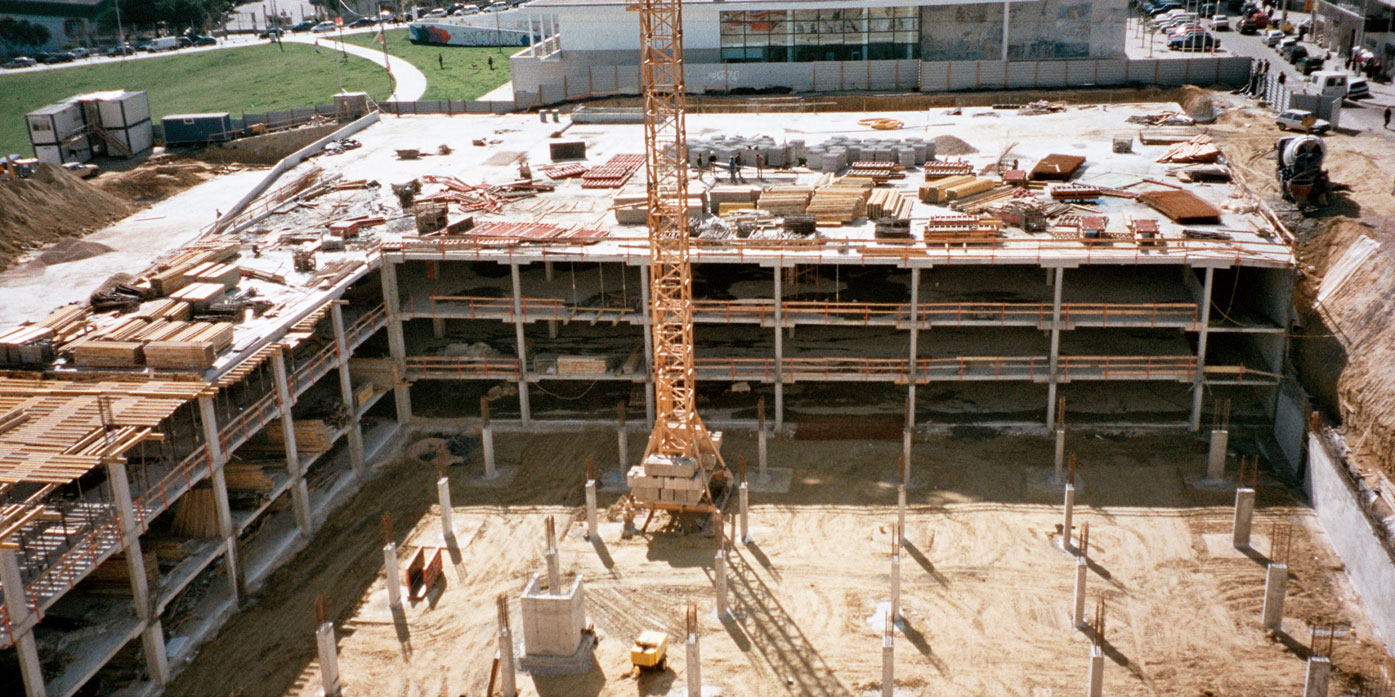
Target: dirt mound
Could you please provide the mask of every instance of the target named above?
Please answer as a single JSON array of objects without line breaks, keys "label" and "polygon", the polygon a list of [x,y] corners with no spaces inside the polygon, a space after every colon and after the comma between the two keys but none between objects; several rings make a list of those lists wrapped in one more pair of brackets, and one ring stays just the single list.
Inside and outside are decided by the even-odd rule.
[{"label": "dirt mound", "polygon": [[937,156],[949,155],[950,156],[965,155],[979,152],[978,149],[958,137],[950,135],[941,135],[933,139],[936,148],[935,152]]},{"label": "dirt mound", "polygon": [[74,176],[61,168],[45,164],[31,178],[0,182],[0,270],[11,265],[18,256],[31,249],[66,238],[77,237],[102,227],[131,213],[133,208],[118,197]]},{"label": "dirt mound", "polygon": [[1205,89],[1191,85],[1185,85],[1177,91],[1177,102],[1181,105],[1188,116],[1199,123],[1213,123],[1217,117],[1217,110],[1210,90]]},{"label": "dirt mound", "polygon": [[37,256],[36,261],[48,266],[71,262],[94,257],[114,250],[110,247],[100,243],[73,238],[67,238],[60,241]]},{"label": "dirt mound", "polygon": [[95,180],[96,186],[123,199],[142,206],[157,202],[206,181],[215,175],[229,171],[225,166],[207,163],[191,159],[154,158],[146,164],[128,171],[104,173]]}]

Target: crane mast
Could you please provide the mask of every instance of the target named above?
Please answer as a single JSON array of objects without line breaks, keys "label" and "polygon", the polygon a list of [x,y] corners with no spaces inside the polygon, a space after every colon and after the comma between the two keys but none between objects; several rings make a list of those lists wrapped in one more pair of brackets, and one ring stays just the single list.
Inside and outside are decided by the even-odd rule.
[{"label": "crane mast", "polygon": [[[644,507],[685,510],[716,509],[713,494],[714,474],[725,469],[719,453],[720,437],[708,432],[697,412],[694,356],[688,208],[688,169],[685,124],[685,97],[681,0],[638,0],[643,101],[650,259],[650,307],[653,350],[652,364],[656,409],[656,418],[641,467],[648,470],[650,487],[632,487],[634,500]],[[663,474],[680,474],[694,470],[687,483],[671,481]],[[693,492],[700,480],[702,494],[661,494],[662,488]]]}]

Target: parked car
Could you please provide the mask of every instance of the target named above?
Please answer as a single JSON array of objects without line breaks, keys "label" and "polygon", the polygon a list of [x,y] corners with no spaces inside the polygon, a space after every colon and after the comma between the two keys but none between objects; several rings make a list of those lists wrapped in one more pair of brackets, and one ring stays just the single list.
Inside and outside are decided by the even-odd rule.
[{"label": "parked car", "polygon": [[291,32],[302,32],[309,31],[317,25],[317,22],[313,20],[307,20],[298,23],[289,28]]},{"label": "parked car", "polygon": [[359,28],[372,26],[376,23],[374,19],[367,17],[362,17],[346,25],[349,28]]},{"label": "parked car", "polygon": [[321,22],[311,29],[311,33],[323,33],[335,31],[338,27],[334,22]]},{"label": "parked car", "polygon": [[193,43],[191,38],[187,36],[179,36],[177,42],[177,48],[187,48],[193,46]]},{"label": "parked car", "polygon": [[1250,16],[1251,21],[1253,21],[1257,30],[1265,30],[1269,25],[1269,17],[1262,12],[1256,12]]},{"label": "parked car", "polygon": [[1277,47],[1279,43],[1286,37],[1282,31],[1275,29],[1269,29],[1264,32],[1262,36],[1263,42],[1268,46],[1273,47]]},{"label": "parked car", "polygon": [[1349,79],[1347,95],[1347,99],[1362,99],[1371,97],[1367,79],[1363,77],[1353,77]]},{"label": "parked car", "polygon": [[1296,65],[1299,61],[1308,57],[1308,52],[1305,46],[1298,44],[1294,44],[1287,49],[1282,55],[1287,62]]},{"label": "parked car", "polygon": [[205,35],[190,35],[188,38],[190,39],[193,46],[212,46],[217,44],[217,41],[214,37]]},{"label": "parked car", "polygon": [[1240,21],[1237,30],[1240,34],[1251,35],[1257,34],[1259,32],[1259,28],[1253,20],[1248,17]]},{"label": "parked car", "polygon": [[1326,62],[1323,56],[1310,55],[1296,62],[1295,65],[1301,74],[1308,76],[1317,71],[1321,71]]},{"label": "parked car", "polygon": [[77,47],[68,51],[68,54],[75,59],[81,59],[86,58],[93,54],[93,52],[86,48],[82,47]]},{"label": "parked car", "polygon": [[53,64],[70,62],[74,60],[72,56],[66,53],[58,53],[43,52],[35,54],[35,57],[39,63],[48,64]]},{"label": "parked car", "polygon": [[34,58],[23,56],[19,56],[0,66],[6,69],[15,69],[31,67],[38,63]]},{"label": "parked car", "polygon": [[431,11],[424,15],[423,18],[438,18],[447,16],[446,10],[438,8]]},{"label": "parked car", "polygon": [[270,28],[263,31],[258,35],[258,38],[265,39],[278,39],[285,34],[284,30],[278,27]]},{"label": "parked car", "polygon": [[1211,18],[1210,27],[1213,31],[1229,31],[1231,28],[1229,18],[1225,15],[1215,15]]},{"label": "parked car", "polygon": [[1331,127],[1330,123],[1325,120],[1314,117],[1309,111],[1298,109],[1289,109],[1280,113],[1276,118],[1276,125],[1281,130],[1293,130],[1321,134],[1327,132]]},{"label": "parked car", "polygon": [[129,43],[125,43],[118,46],[114,46],[106,51],[105,54],[107,57],[133,55],[137,50]]},{"label": "parked car", "polygon": [[1208,51],[1218,47],[1221,43],[1208,33],[1198,32],[1188,35],[1169,39],[1168,46],[1169,50],[1190,51]]}]

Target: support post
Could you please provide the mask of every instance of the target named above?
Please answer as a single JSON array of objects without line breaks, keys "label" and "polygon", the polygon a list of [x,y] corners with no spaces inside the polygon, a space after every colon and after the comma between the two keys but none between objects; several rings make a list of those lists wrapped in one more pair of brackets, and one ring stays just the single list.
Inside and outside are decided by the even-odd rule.
[{"label": "support post", "polygon": [[1209,320],[1215,268],[1207,267],[1205,272],[1201,302],[1201,311],[1199,324],[1197,358],[1195,372],[1193,390],[1193,403],[1190,421],[1190,428],[1193,432],[1200,428],[1202,405],[1204,393],[1204,372],[1209,330]]},{"label": "support post", "polygon": [[1223,480],[1226,461],[1226,455],[1228,444],[1228,429],[1213,429],[1211,435],[1208,456],[1207,481],[1216,482]]},{"label": "support post", "polygon": [[1008,60],[1008,54],[1010,26],[1010,10],[1011,4],[1008,2],[1003,2],[1003,19],[1001,49],[1001,60],[1005,62]]},{"label": "support post", "polygon": [[525,333],[524,328],[524,317],[521,298],[521,285],[519,264],[515,262],[510,264],[513,310],[519,371],[518,391],[521,421],[523,426],[530,426],[531,419],[527,377],[529,372],[528,368]]},{"label": "support post", "polygon": [[776,265],[773,272],[774,286],[773,292],[774,306],[774,315],[775,383],[774,387],[775,397],[775,414],[774,427],[778,432],[783,428],[784,410],[783,371],[783,324],[782,279],[782,266]]},{"label": "support post", "polygon": [[904,527],[898,524],[893,540],[891,560],[891,585],[890,618],[893,623],[901,620],[900,598],[901,584],[901,563],[900,550],[903,543]]},{"label": "support post", "polygon": [[341,693],[342,688],[337,659],[337,650],[334,626],[332,622],[324,622],[316,629],[316,640],[320,665],[322,686],[325,697],[338,697]]},{"label": "support post", "polygon": [[484,464],[484,479],[494,479],[497,475],[495,463],[493,435],[489,412],[489,403],[487,397],[480,397],[481,441]]},{"label": "support post", "polygon": [[909,428],[903,429],[902,454],[906,476],[903,477],[902,484],[909,484],[909,471],[911,463],[912,445],[912,430]]},{"label": "support post", "polygon": [[150,580],[147,576],[140,537],[141,529],[136,520],[126,467],[124,460],[112,459],[107,461],[108,482],[118,513],[118,523],[136,617],[142,622],[142,647],[148,673],[153,682],[163,687],[169,680],[169,669],[163,631],[160,620],[150,595]]},{"label": "support post", "polygon": [[398,423],[404,425],[410,422],[411,416],[410,385],[408,381],[405,362],[406,352],[400,299],[397,282],[396,265],[388,256],[384,255],[380,275],[387,317],[387,334],[390,354],[394,367],[394,398]]},{"label": "support post", "polygon": [[1072,622],[1077,629],[1084,629],[1087,625],[1087,620],[1085,616],[1086,591],[1088,572],[1088,562],[1083,555],[1076,558],[1075,578],[1072,617]]},{"label": "support post", "polygon": [[13,640],[27,697],[46,697],[47,693],[36,641],[33,632],[37,619],[31,609],[22,579],[16,549],[0,548],[0,589],[8,615],[10,633]]},{"label": "support post", "polygon": [[1262,613],[1262,630],[1276,632],[1281,628],[1286,591],[1287,573],[1287,564],[1283,563],[1271,562],[1266,566],[1266,577]]},{"label": "support post", "polygon": [[906,429],[913,429],[916,425],[916,389],[918,374],[918,338],[920,321],[918,305],[921,269],[914,267],[910,269],[911,276],[910,291],[909,344],[908,387],[907,402]]},{"label": "support post", "polygon": [[894,697],[894,636],[889,623],[882,640],[882,676],[881,693],[882,697]]},{"label": "support post", "polygon": [[1233,522],[1233,546],[1237,549],[1245,550],[1250,548],[1252,518],[1254,509],[1255,489],[1243,487],[1236,490],[1235,508]]},{"label": "support post", "polygon": [[432,329],[433,337],[437,339],[441,339],[445,337],[446,329],[444,318],[436,317],[432,317]]},{"label": "support post", "polygon": [[656,416],[655,397],[655,386],[653,382],[653,356],[652,315],[648,310],[651,306],[649,287],[650,286],[649,269],[647,265],[640,265],[641,285],[641,306],[646,309],[641,314],[643,325],[643,338],[646,385],[645,394],[646,428],[653,430]]},{"label": "support post", "polygon": [[748,484],[743,476],[738,492],[739,496],[740,532],[742,544],[749,544],[752,540],[749,530],[749,491]]},{"label": "support post", "polygon": [[558,595],[562,593],[562,587],[560,567],[554,519],[550,515],[546,520],[546,561],[550,595]]},{"label": "support post", "polygon": [[1050,428],[1058,425],[1056,412],[1057,400],[1057,391],[1059,379],[1059,355],[1060,337],[1063,323],[1061,311],[1062,301],[1064,267],[1057,267],[1051,272],[1054,276],[1052,281],[1053,291],[1052,316],[1050,338],[1050,348],[1048,368],[1048,389],[1046,426]]},{"label": "support post", "polygon": [[383,548],[387,594],[390,608],[400,609],[402,605],[401,600],[401,575],[398,563],[396,542],[388,542]]},{"label": "support post", "polygon": [[277,352],[271,359],[278,398],[278,404],[284,443],[284,450],[288,471],[292,479],[291,490],[296,524],[300,533],[308,537],[313,531],[307,485],[304,479],[304,473],[299,460],[294,428],[292,408],[294,401],[283,352]]},{"label": "support post", "polygon": [[499,621],[498,641],[500,687],[500,697],[517,697],[516,678],[516,670],[514,658],[514,648],[509,625],[507,597],[501,593],[497,598],[498,617]]},{"label": "support post", "polygon": [[586,539],[589,541],[599,540],[598,529],[596,482],[594,477],[586,481],[585,486],[585,490],[587,525],[588,530]]},{"label": "support post", "polygon": [[441,521],[443,538],[449,543],[454,536],[453,517],[453,510],[451,500],[449,476],[440,476],[437,481],[437,489],[439,505],[441,513]]},{"label": "support post", "polygon": [[1055,430],[1054,474],[1053,481],[1059,483],[1063,481],[1063,471],[1065,456],[1065,426],[1057,426]]},{"label": "support post", "polygon": [[757,481],[765,483],[770,481],[770,476],[767,470],[768,458],[768,433],[766,428],[765,405],[765,400],[762,396],[758,401],[758,477]]},{"label": "support post", "polygon": [[700,649],[696,628],[691,628],[688,634],[686,642],[686,663],[685,667],[688,695],[692,697],[701,697]]},{"label": "support post", "polygon": [[1070,551],[1073,546],[1072,538],[1073,534],[1073,507],[1075,499],[1075,487],[1073,483],[1067,482],[1064,488],[1063,523],[1062,530],[1061,545],[1063,550]]},{"label": "support post", "polygon": [[1330,657],[1324,656],[1313,656],[1308,659],[1305,674],[1303,697],[1327,697],[1329,693],[1329,679],[1332,667]]},{"label": "support post", "polygon": [[624,482],[626,478],[628,468],[627,464],[628,448],[628,432],[626,426],[626,418],[627,402],[621,401],[617,407],[618,416],[617,439],[617,462],[619,466],[620,477],[620,481]]},{"label": "support post", "polygon": [[1097,644],[1092,644],[1090,651],[1090,658],[1088,690],[1089,697],[1102,697],[1103,691],[1103,679],[1104,657],[1102,647]]},{"label": "support post", "polygon": [[728,603],[726,570],[726,557],[725,550],[720,548],[720,544],[715,556],[715,574],[716,608],[717,614],[720,619],[726,619],[731,616]]},{"label": "support post", "polygon": [[352,468],[356,475],[362,478],[367,474],[359,408],[355,400],[349,366],[351,354],[348,346],[341,302],[336,302],[331,305],[331,316],[338,357],[338,376],[341,399],[346,406],[350,416],[350,423],[347,433],[350,462]]},{"label": "support post", "polygon": [[223,450],[214,403],[212,397],[199,397],[198,402],[206,449],[210,457],[212,473],[210,478],[213,490],[219,537],[224,540],[224,559],[225,573],[229,581],[229,593],[236,603],[245,593],[245,579],[239,560],[239,540],[233,525],[224,469],[226,454]]}]

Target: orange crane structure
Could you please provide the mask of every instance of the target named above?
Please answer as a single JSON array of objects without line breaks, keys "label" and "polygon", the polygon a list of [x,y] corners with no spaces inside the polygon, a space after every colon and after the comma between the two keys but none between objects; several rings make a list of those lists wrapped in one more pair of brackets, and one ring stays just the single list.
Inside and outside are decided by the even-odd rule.
[{"label": "orange crane structure", "polygon": [[629,472],[632,501],[641,507],[674,511],[716,512],[728,477],[720,452],[720,433],[709,432],[697,412],[694,359],[688,199],[688,170],[685,123],[685,96],[681,0],[639,0],[633,7],[638,10],[640,26],[641,82],[643,96],[650,266],[650,302],[656,418],[642,462]]}]

